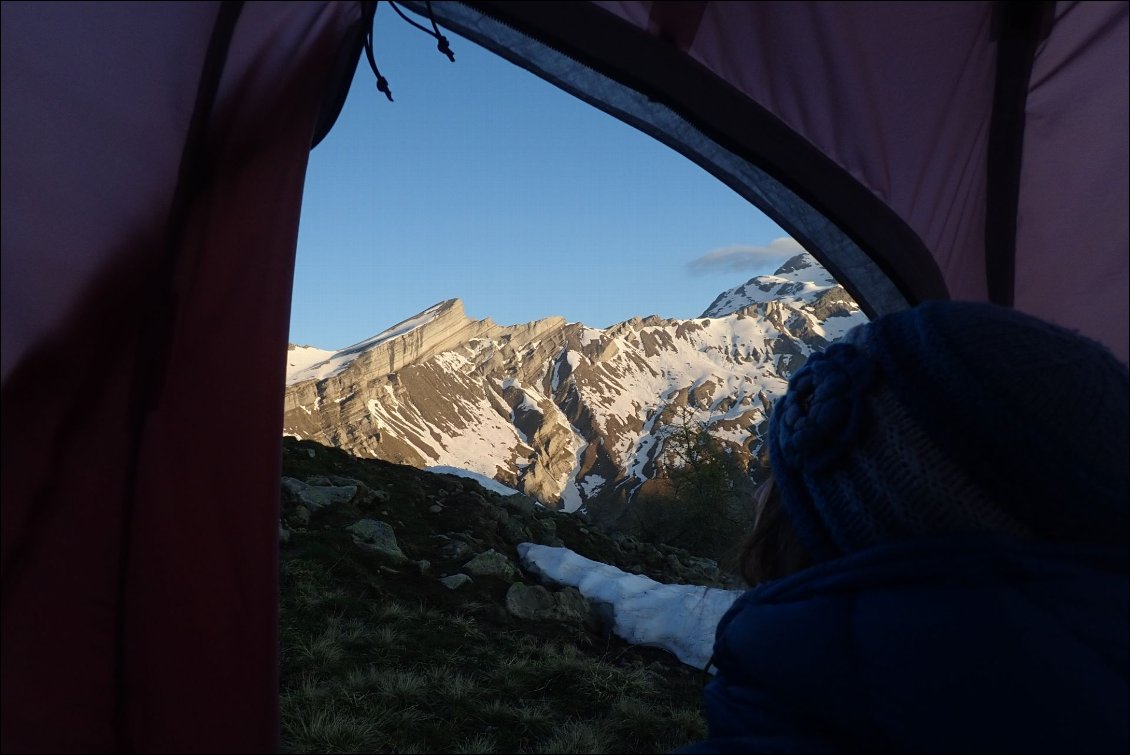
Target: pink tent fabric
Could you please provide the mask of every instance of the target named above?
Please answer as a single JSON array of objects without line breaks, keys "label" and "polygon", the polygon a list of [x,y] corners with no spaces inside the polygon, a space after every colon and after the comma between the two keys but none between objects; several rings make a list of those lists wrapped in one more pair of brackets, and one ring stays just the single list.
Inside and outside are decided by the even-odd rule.
[{"label": "pink tent fabric", "polygon": [[1130,260],[1130,183],[1128,179],[1130,122],[1127,93],[1130,88],[1130,56],[1128,52],[1130,6],[1125,2],[1056,3],[1054,26],[1035,57],[1026,106],[1026,121],[1017,226],[1016,307],[1075,329],[1103,341],[1124,363],[1128,359],[1130,316],[1128,309],[1128,264]]},{"label": "pink tent fabric", "polygon": [[[3,751],[270,751],[277,747],[277,524],[282,398],[294,249],[307,155],[332,71],[361,15],[356,4],[3,4]],[[218,423],[244,446],[238,463],[217,456],[212,432]]]},{"label": "pink tent fabric", "polygon": [[699,163],[775,219],[829,267],[873,316],[932,298],[989,300],[1021,309],[1096,337],[1125,361],[1130,351],[1127,248],[1127,74],[1128,5],[1124,2],[955,3],[649,2],[604,0],[569,5],[496,2],[433,5],[437,17],[449,27],[652,135]]},{"label": "pink tent fabric", "polygon": [[[293,259],[307,151],[333,117],[352,75],[372,3],[3,3],[2,8],[2,413],[2,749],[6,751],[269,751],[277,746],[276,547],[283,377]],[[810,248],[875,315],[936,297],[998,300],[1090,334],[1128,359],[1128,7],[1127,3],[471,2],[431,4],[436,20],[681,151],[769,214]],[[217,424],[243,448],[237,465],[217,456],[211,438]]]}]

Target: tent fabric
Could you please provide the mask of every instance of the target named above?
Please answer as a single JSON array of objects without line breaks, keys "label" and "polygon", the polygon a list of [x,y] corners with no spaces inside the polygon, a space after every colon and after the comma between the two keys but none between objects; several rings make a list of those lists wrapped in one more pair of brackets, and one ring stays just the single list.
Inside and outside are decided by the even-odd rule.
[{"label": "tent fabric", "polygon": [[[809,249],[829,267],[872,315],[891,311],[857,275],[874,277],[876,267],[893,280],[909,303],[931,298],[989,299],[986,238],[987,179],[1002,12],[1010,3],[664,3],[611,1],[592,3],[619,23],[590,12],[573,31],[560,19],[538,25],[548,11],[533,12],[511,2],[469,2],[475,10],[526,33],[530,25],[547,45],[586,66],[633,85],[647,76],[619,51],[638,43],[624,26],[665,46],[670,65],[661,83],[648,82],[653,97],[716,141],[768,171],[769,177],[805,199],[813,210],[834,221],[869,259],[844,267],[839,250],[812,243]],[[1130,202],[1126,129],[1128,7],[1126,3],[1060,3],[1056,3],[1050,28],[1041,29],[1016,142],[1023,145],[1017,218],[1004,220],[1017,226],[1013,306],[1095,337],[1126,362],[1129,350],[1127,208]],[[784,124],[799,141],[769,145],[803,158],[763,154],[726,127],[758,132],[773,118]],[[705,72],[731,89],[706,106],[693,98]],[[852,195],[845,178],[878,199],[898,219],[883,218]],[[826,158],[839,168],[810,171],[794,163]],[[772,203],[738,190],[776,220],[782,213]],[[927,250],[943,285],[929,279],[920,250]],[[743,109],[753,102],[769,117],[742,121]],[[663,25],[692,23],[693,35]],[[1086,242],[1085,263],[1072,249]],[[602,49],[588,38],[610,40]],[[879,237],[878,224],[892,231]]]},{"label": "tent fabric", "polygon": [[[359,56],[367,5],[353,2],[4,3],[2,10],[2,253],[0,259],[2,518],[1,522],[3,751],[268,751],[277,747],[277,515],[285,351],[298,217],[308,151],[332,126]],[[431,3],[437,21],[673,147],[762,209],[822,260],[871,314],[884,314],[927,299],[1010,297],[1016,307],[1093,336],[1128,360],[1128,3],[1058,3],[1027,15],[1008,3],[602,2],[573,3]],[[213,441],[217,427],[240,444],[239,461],[226,460]]]},{"label": "tent fabric", "polygon": [[[358,31],[359,5],[329,3],[3,4],[3,751],[271,751],[277,747],[277,516],[285,353],[297,222],[308,151],[334,68]],[[210,68],[218,77],[203,126],[192,131]],[[216,427],[241,444],[241,459],[226,460],[213,439]],[[235,23],[225,44],[215,34],[224,22]]]},{"label": "tent fabric", "polygon": [[1126,363],[1130,347],[1128,301],[1130,254],[1130,110],[1127,100],[1130,89],[1130,4],[1123,2],[1056,3],[1054,27],[1037,52],[1028,91],[1017,229],[1017,256],[1014,285],[1015,307],[1096,337]]}]

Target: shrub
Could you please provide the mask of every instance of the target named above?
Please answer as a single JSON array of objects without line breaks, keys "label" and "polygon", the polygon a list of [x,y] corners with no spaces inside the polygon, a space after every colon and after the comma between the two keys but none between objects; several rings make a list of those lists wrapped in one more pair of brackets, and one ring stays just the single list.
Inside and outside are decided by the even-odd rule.
[{"label": "shrub", "polygon": [[754,484],[740,458],[721,440],[711,435],[701,422],[694,422],[689,411],[684,406],[676,421],[660,428],[657,434],[662,439],[663,447],[657,462],[657,474],[650,494],[640,496],[632,503],[630,519],[641,539],[673,545],[701,555],[721,560],[731,557],[752,525],[752,505]]}]

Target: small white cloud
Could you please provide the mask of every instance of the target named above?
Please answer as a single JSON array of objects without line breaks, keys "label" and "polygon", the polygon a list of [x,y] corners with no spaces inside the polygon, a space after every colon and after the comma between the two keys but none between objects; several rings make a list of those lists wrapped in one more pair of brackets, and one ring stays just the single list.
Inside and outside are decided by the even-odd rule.
[{"label": "small white cloud", "polygon": [[776,267],[789,258],[805,251],[799,243],[790,237],[779,237],[762,246],[748,245],[736,245],[715,249],[687,264],[691,273],[698,274],[721,272],[741,272],[745,273],[763,270],[768,267]]}]

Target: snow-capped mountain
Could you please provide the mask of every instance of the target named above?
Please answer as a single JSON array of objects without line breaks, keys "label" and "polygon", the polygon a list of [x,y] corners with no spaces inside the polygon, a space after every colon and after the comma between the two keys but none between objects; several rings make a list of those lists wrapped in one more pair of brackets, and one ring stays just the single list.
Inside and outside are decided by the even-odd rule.
[{"label": "snow-capped mountain", "polygon": [[594,501],[625,497],[653,476],[668,424],[685,408],[733,451],[747,457],[759,452],[767,407],[785,390],[788,376],[815,352],[864,319],[857,305],[808,254],[791,258],[773,276],[761,276],[719,296],[700,319],[636,318],[601,330],[555,317],[512,327],[466,317],[460,300],[447,300],[367,340],[335,353],[296,347],[289,354],[284,433],[342,447],[353,453],[421,467],[454,467],[483,475],[569,512]]},{"label": "snow-capped mountain", "polygon": [[833,341],[849,328],[863,321],[857,305],[826,269],[819,265],[812,256],[806,253],[791,257],[771,275],[758,276],[741,285],[720,294],[700,317],[720,318],[755,304],[779,300],[786,300],[807,305],[820,320],[826,321],[827,336]]}]

